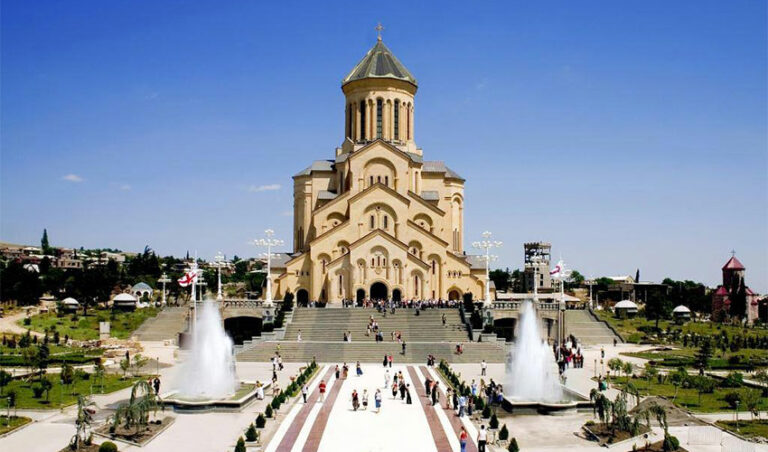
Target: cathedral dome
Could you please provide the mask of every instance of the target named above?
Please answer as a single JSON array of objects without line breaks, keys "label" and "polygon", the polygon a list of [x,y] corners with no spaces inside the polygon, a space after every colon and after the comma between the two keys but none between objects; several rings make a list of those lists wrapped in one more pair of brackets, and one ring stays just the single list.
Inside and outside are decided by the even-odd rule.
[{"label": "cathedral dome", "polygon": [[397,59],[386,45],[379,39],[375,46],[370,49],[364,57],[349,73],[342,81],[342,86],[354,81],[366,79],[392,79],[405,81],[417,87],[417,81],[404,65]]}]

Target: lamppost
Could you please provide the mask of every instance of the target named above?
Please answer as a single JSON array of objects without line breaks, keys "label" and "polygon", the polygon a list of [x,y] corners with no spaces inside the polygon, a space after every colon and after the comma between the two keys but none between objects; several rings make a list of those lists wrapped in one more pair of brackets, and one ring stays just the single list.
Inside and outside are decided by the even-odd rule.
[{"label": "lamppost", "polygon": [[224,257],[220,250],[214,258],[217,266],[218,273],[217,277],[218,277],[217,301],[222,301],[223,299],[222,289],[221,276],[221,267],[223,264],[225,258]]},{"label": "lamppost", "polygon": [[498,259],[498,256],[492,255],[490,254],[490,250],[494,248],[499,248],[503,245],[501,241],[491,241],[492,232],[486,231],[481,234],[485,238],[481,241],[477,241],[472,244],[475,249],[484,250],[486,255],[480,257],[485,261],[486,267],[485,289],[484,300],[486,304],[490,302],[490,261]]},{"label": "lamppost", "polygon": [[273,238],[274,232],[272,229],[266,229],[265,234],[266,238],[258,239],[253,242],[256,246],[267,247],[267,252],[262,255],[262,256],[266,257],[267,262],[266,279],[266,287],[267,293],[264,302],[264,306],[272,306],[271,277],[270,275],[271,271],[271,259],[273,255],[270,248],[277,246],[282,246],[285,242],[282,240]]},{"label": "lamppost", "polygon": [[593,301],[592,296],[592,287],[594,283],[594,279],[592,275],[590,275],[590,277],[588,281],[589,291],[589,304],[590,308],[594,309]]},{"label": "lamppost", "polygon": [[161,276],[161,277],[158,281],[158,282],[162,283],[162,305],[165,306],[167,302],[166,299],[166,283],[172,282],[171,281],[167,274],[164,272]]}]

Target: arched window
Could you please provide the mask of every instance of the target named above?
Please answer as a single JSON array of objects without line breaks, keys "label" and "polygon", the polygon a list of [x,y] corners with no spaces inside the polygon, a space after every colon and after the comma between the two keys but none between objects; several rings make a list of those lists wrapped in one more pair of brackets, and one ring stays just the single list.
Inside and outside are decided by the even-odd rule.
[{"label": "arched window", "polygon": [[436,263],[433,259],[431,262],[431,269],[433,276],[435,273]]},{"label": "arched window", "polygon": [[374,267],[375,265],[375,260],[372,256],[371,261],[371,267]]},{"label": "arched window", "polygon": [[372,186],[374,183],[374,177],[372,176],[371,175],[369,181],[370,181],[369,185]]},{"label": "arched window", "polygon": [[400,101],[396,99],[394,103],[394,138],[395,140],[399,140],[399,119]]},{"label": "arched window", "polygon": [[388,176],[385,176],[385,185],[388,186],[389,186],[388,180]]},{"label": "arched window", "polygon": [[415,296],[419,297],[419,279],[418,275],[414,275],[414,292]]},{"label": "arched window", "polygon": [[343,293],[343,278],[342,274],[339,274],[338,277],[339,292],[338,292],[340,297]]},{"label": "arched window", "polygon": [[326,267],[327,263],[325,259],[324,259],[320,262],[322,262],[322,272],[325,273],[326,271]]},{"label": "arched window", "polygon": [[373,229],[375,226],[375,219],[374,215],[371,215],[370,218],[370,229]]},{"label": "arched window", "polygon": [[406,108],[407,112],[407,139],[410,140],[411,138],[411,129],[410,125],[411,119],[411,115],[410,108],[408,107]]},{"label": "arched window", "polygon": [[346,136],[350,139],[353,133],[352,125],[353,111],[353,107],[350,103],[347,107],[347,131]]},{"label": "arched window", "polygon": [[377,176],[377,182],[380,183],[381,183],[381,176]]},{"label": "arched window", "polygon": [[367,139],[366,134],[366,126],[365,128],[366,120],[366,104],[364,100],[360,102],[360,139],[364,141]]},{"label": "arched window", "polygon": [[388,228],[388,217],[389,216],[385,215],[383,217],[383,226],[385,229]]},{"label": "arched window", "polygon": [[382,257],[382,262],[383,266],[386,266],[387,265],[386,261],[386,257],[384,257],[383,259]]},{"label": "arched window", "polygon": [[383,99],[377,99],[376,108],[376,138],[382,138],[382,124],[383,116],[382,112],[383,108]]},{"label": "arched window", "polygon": [[377,256],[376,258],[377,262],[377,265],[380,266],[381,264],[381,256]]}]

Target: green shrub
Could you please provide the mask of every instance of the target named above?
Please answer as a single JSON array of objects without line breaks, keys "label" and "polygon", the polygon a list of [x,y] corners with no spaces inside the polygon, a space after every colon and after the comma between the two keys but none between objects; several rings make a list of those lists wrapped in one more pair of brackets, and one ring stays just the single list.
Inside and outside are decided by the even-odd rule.
[{"label": "green shrub", "polygon": [[485,406],[485,407],[482,412],[482,418],[487,419],[491,417],[491,410],[489,406]]},{"label": "green shrub", "polygon": [[245,433],[245,435],[246,441],[251,442],[255,442],[258,438],[258,433],[253,423],[251,423]]},{"label": "green shrub", "polygon": [[266,419],[264,415],[260,413],[257,417],[255,423],[256,428],[264,428],[266,423]]},{"label": "green shrub", "polygon": [[475,406],[475,410],[479,411],[483,411],[485,407],[485,404],[482,398],[478,396],[475,396],[475,401],[474,399]]},{"label": "green shrub", "polygon": [[33,397],[37,399],[41,398],[44,391],[44,389],[42,385],[35,383],[37,384],[32,385]]},{"label": "green shrub", "polygon": [[244,441],[243,437],[239,437],[234,450],[236,452],[246,452],[245,442]]},{"label": "green shrub", "polygon": [[678,440],[675,436],[671,435],[665,435],[663,443],[663,451],[674,451],[678,450],[680,445]]},{"label": "green shrub", "polygon": [[499,425],[499,422],[497,417],[496,414],[493,414],[490,419],[489,424],[490,428],[493,429],[497,429]]},{"label": "green shrub", "polygon": [[28,318],[24,318],[23,323],[26,327],[27,326],[31,325],[31,318],[27,317]]},{"label": "green shrub", "polygon": [[724,399],[729,405],[732,409],[736,409],[738,405],[741,401],[741,395],[739,392],[735,391],[731,391],[725,395]]},{"label": "green shrub", "polygon": [[118,450],[117,446],[112,442],[108,441],[104,441],[99,447],[98,451],[101,452],[117,452]]},{"label": "green shrub", "polygon": [[264,414],[266,418],[272,418],[273,416],[273,409],[271,405],[267,405],[266,409]]},{"label": "green shrub", "polygon": [[504,424],[501,429],[499,433],[499,439],[503,441],[507,440],[509,436],[509,432],[506,426],[506,424]]},{"label": "green shrub", "polygon": [[276,410],[277,408],[278,410],[282,402],[281,401],[280,396],[273,398],[272,403],[271,401],[270,407]]},{"label": "green shrub", "polygon": [[510,442],[507,450],[510,452],[518,452],[521,450],[520,449],[516,440],[516,438],[512,438]]},{"label": "green shrub", "polygon": [[720,386],[730,388],[735,388],[743,386],[743,375],[738,372],[730,372],[726,377],[720,384]]}]

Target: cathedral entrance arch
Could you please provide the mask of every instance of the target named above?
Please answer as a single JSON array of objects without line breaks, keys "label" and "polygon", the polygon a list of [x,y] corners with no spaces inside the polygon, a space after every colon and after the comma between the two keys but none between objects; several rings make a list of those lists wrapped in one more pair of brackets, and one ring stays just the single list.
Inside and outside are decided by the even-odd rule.
[{"label": "cathedral entrance arch", "polygon": [[396,302],[397,302],[401,301],[402,297],[401,290],[399,289],[393,289],[392,294],[392,300]]},{"label": "cathedral entrance arch", "polygon": [[303,307],[304,307],[308,306],[309,298],[308,291],[305,289],[299,289],[297,292],[297,305]]},{"label": "cathedral entrance arch", "polygon": [[356,292],[356,301],[359,306],[361,305],[365,298],[365,290],[363,289],[358,289]]},{"label": "cathedral entrance arch", "polygon": [[384,283],[380,282],[376,282],[371,285],[370,290],[370,298],[373,300],[388,300],[388,288]]},{"label": "cathedral entrance arch", "polygon": [[460,300],[461,296],[460,292],[458,290],[454,289],[448,293],[448,298],[449,300],[453,300],[455,301]]}]

